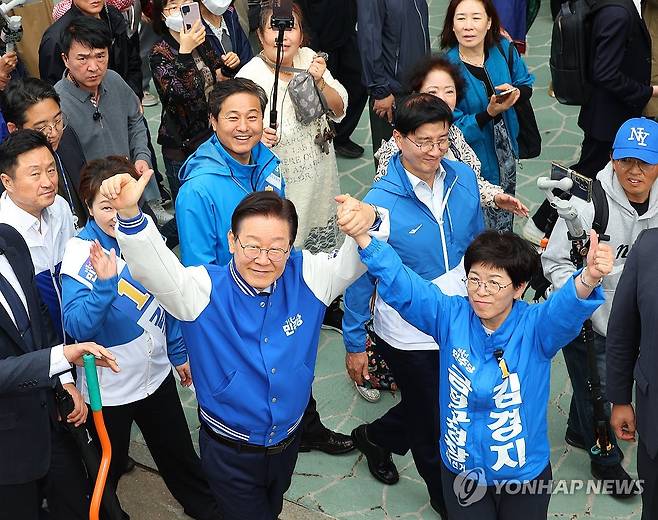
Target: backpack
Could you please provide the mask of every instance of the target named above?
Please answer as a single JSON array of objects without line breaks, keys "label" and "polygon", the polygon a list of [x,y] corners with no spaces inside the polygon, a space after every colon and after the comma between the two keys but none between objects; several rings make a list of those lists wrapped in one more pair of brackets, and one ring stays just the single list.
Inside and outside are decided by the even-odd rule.
[{"label": "backpack", "polygon": [[[599,240],[607,241],[609,238],[605,233],[607,229],[609,217],[609,210],[608,199],[600,181],[596,178],[592,184],[592,201],[594,208],[594,215],[591,228],[599,235]],[[533,299],[536,302],[542,298],[546,299],[548,290],[551,286],[551,282],[545,277],[540,267],[529,282],[528,289],[532,288],[535,292]],[[585,245],[589,246],[589,239]]]},{"label": "backpack", "polygon": [[582,106],[589,100],[592,87],[588,80],[590,71],[589,60],[591,52],[591,34],[592,16],[601,8],[610,5],[617,5],[630,9],[626,0],[567,0],[562,5],[554,21],[552,32],[551,50],[549,64],[554,94],[560,104]]}]

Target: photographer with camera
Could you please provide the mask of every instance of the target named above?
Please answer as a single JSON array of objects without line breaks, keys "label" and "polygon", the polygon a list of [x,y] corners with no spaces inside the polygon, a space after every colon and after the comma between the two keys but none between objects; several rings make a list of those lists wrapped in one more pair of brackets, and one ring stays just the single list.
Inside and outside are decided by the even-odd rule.
[{"label": "photographer with camera", "polygon": [[[658,194],[652,187],[658,175],[658,123],[644,118],[633,118],[625,122],[617,132],[613,146],[610,163],[598,173],[595,183],[599,183],[605,196],[588,203],[573,196],[570,201],[580,216],[584,230],[594,229],[600,234],[609,234],[609,244],[615,255],[613,270],[602,282],[607,301],[591,317],[594,333],[593,344],[606,417],[609,417],[609,403],[605,396],[606,333],[613,297],[629,251],[639,234],[645,229],[658,226]],[[593,376],[588,369],[588,357],[585,340],[580,336],[562,349],[573,389],[565,441],[572,446],[586,450],[590,453],[592,475],[598,479],[617,481],[612,494],[619,498],[631,497],[635,492],[631,478],[620,464],[622,455],[611,432],[607,432],[610,446],[598,446],[594,428],[595,412],[588,385]],[[573,274],[575,268],[570,257],[571,241],[567,234],[567,223],[560,217],[555,227],[547,248],[542,257],[543,272],[556,288],[563,286]]]}]

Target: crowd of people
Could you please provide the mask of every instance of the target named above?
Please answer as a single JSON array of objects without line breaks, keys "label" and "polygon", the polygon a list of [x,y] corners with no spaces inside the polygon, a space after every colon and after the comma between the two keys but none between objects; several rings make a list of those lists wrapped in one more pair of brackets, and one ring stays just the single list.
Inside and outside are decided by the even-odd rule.
[{"label": "crowd of people", "polygon": [[[558,193],[580,221],[587,238],[575,237],[570,223],[545,202],[532,217],[515,192],[523,129],[518,107],[532,99],[534,79],[524,61],[526,24],[501,0],[450,0],[439,35],[430,35],[427,0],[303,0],[293,5],[285,31],[269,2],[232,0],[64,0],[57,5],[39,46],[39,77],[29,77],[14,50],[0,57],[0,182],[0,460],[17,462],[0,465],[0,519],[87,519],[93,482],[71,432],[84,430],[97,447],[100,439],[89,413],[90,396],[81,358],[86,353],[95,356],[112,454],[107,487],[111,496],[134,463],[129,455],[131,428],[136,423],[168,489],[189,516],[196,519],[275,520],[280,515],[299,452],[317,450],[333,456],[360,450],[373,477],[388,486],[400,479],[392,454],[411,453],[434,511],[444,519],[547,518],[551,488],[534,493],[507,493],[500,483],[548,484],[552,479],[547,418],[551,361],[562,350],[573,390],[564,441],[589,453],[593,478],[613,483],[611,494],[620,499],[642,494],[643,520],[658,518],[658,424],[652,414],[655,354],[654,251],[658,221],[658,128],[651,99],[658,98],[658,70],[651,70],[652,26],[636,0],[607,0],[591,18],[591,96],[581,108],[582,150],[573,170],[593,180],[588,201]],[[324,426],[311,389],[321,328],[343,334],[346,371],[362,398],[375,402],[384,388],[399,391],[400,401],[376,420],[344,434]],[[372,184],[362,201],[340,193],[337,157],[360,158],[366,151],[350,138],[367,104],[373,145]],[[196,452],[176,387],[176,374],[181,385],[193,388],[198,404],[200,454]],[[635,440],[639,432],[637,481],[624,470],[618,440]],[[522,297],[541,272],[553,290],[543,303],[527,304]],[[158,134],[152,138],[143,108],[161,104]],[[466,501],[455,491],[465,477],[478,500]],[[526,218],[522,237],[513,233],[514,217]],[[60,408],[64,397],[73,404],[65,415]],[[160,146],[164,176],[154,147]]]}]

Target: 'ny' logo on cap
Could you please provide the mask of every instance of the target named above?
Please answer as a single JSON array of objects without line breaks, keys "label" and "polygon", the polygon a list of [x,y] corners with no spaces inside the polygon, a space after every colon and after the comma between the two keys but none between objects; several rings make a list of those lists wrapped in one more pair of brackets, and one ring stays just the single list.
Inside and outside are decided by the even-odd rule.
[{"label": "'ny' logo on cap", "polygon": [[630,129],[630,137],[627,139],[630,141],[636,140],[639,146],[647,147],[647,145],[645,142],[646,138],[651,135],[645,131],[643,127],[636,128],[635,126]]}]

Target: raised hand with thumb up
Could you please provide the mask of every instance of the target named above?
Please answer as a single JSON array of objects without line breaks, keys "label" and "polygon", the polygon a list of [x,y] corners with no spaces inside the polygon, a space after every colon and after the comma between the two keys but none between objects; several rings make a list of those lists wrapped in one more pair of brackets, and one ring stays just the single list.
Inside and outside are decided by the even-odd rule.
[{"label": "raised hand with thumb up", "polygon": [[115,175],[103,181],[101,185],[100,192],[103,196],[109,200],[112,205],[118,212],[120,217],[125,218],[132,218],[139,214],[140,210],[138,204],[138,202],[144,191],[154,171],[149,169],[145,172],[137,179],[128,173],[123,173]]}]

